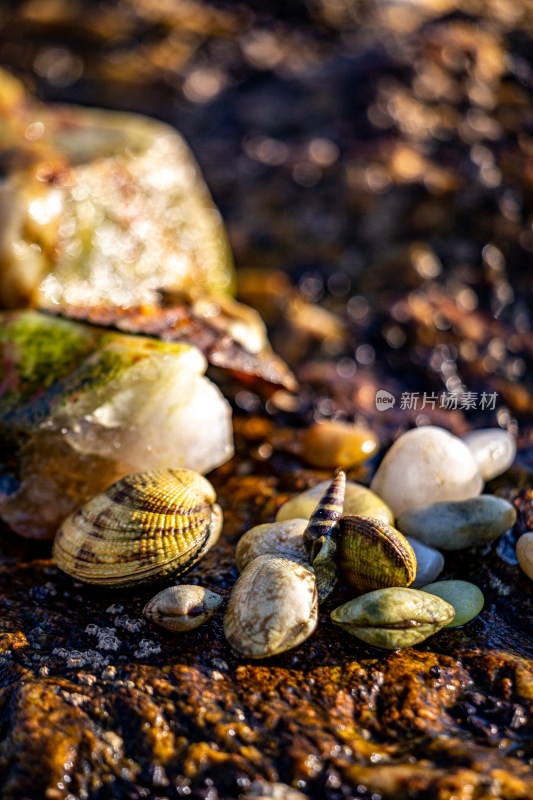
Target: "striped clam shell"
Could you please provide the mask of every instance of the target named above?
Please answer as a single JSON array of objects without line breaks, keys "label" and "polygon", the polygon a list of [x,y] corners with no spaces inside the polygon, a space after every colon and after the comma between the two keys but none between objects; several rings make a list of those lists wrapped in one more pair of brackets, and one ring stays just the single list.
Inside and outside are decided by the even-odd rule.
[{"label": "striped clam shell", "polygon": [[335,560],[337,523],[341,519],[345,495],[346,477],[344,471],[339,471],[324,493],[310,519],[308,525],[303,534],[303,540],[309,555],[309,560],[314,569],[319,600],[322,603],[331,593],[337,584],[338,576],[337,564]]},{"label": "striped clam shell", "polygon": [[337,544],[337,558],[349,584],[360,593],[391,587],[408,587],[416,577],[417,562],[413,549],[405,537],[393,527],[375,518],[360,516],[344,516],[340,524],[340,532]]},{"label": "striped clam shell", "polygon": [[163,578],[182,574],[196,563],[218,538],[222,527],[222,511],[215,501],[217,497],[212,486],[204,477],[193,471],[185,469],[168,469],[134,474],[121,479],[102,493],[95,496],[65,520],[56,535],[53,547],[53,558],[60,568],[75,579],[88,583],[111,587],[122,587],[158,581]]}]

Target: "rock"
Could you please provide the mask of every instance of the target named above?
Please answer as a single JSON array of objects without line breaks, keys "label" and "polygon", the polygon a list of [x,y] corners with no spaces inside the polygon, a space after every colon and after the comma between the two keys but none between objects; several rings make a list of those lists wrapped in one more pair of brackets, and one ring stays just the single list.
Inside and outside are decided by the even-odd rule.
[{"label": "rock", "polygon": [[381,463],[370,486],[371,490],[384,500],[396,515],[408,508],[431,502],[450,500],[461,500],[476,496],[480,493],[483,487],[483,480],[473,456],[467,446],[458,438],[441,428],[429,426],[408,430],[394,442]]},{"label": "rock", "polygon": [[[354,515],[371,516],[390,525],[394,520],[394,516],[390,508],[375,494],[367,488],[355,482],[347,481],[346,485],[343,515]],[[313,487],[292,498],[280,507],[276,516],[276,521],[287,520],[297,518],[310,518],[319,501],[331,482],[327,480],[319,483]]]},{"label": "rock", "polygon": [[441,572],[444,566],[444,556],[436,549],[413,537],[406,537],[415,554],[417,565],[416,577],[410,588],[420,588],[426,583],[434,581]]},{"label": "rock", "polygon": [[505,430],[498,428],[473,430],[461,437],[472,453],[484,480],[490,480],[504,473],[512,464],[516,455],[516,439]]},{"label": "rock", "polygon": [[308,524],[308,519],[291,519],[284,521],[257,525],[246,532],[238,542],[236,550],[236,559],[237,567],[241,573],[251,561],[259,556],[269,554],[306,563],[308,562],[308,555],[303,539],[303,534]]},{"label": "rock", "polygon": [[513,505],[501,498],[490,495],[482,495],[468,500],[434,503],[409,509],[401,513],[398,519],[398,526],[405,535],[414,536],[430,546],[445,550],[457,550],[486,544],[502,534],[516,522],[516,512]]},{"label": "rock", "polygon": [[480,589],[475,585],[469,582],[460,580],[447,580],[424,585],[421,590],[442,599],[454,607],[455,611],[455,616],[453,620],[444,627],[452,628],[462,626],[476,617],[482,610],[484,603],[484,596]]},{"label": "rock", "polygon": [[19,534],[39,539],[53,536],[60,523],[74,508],[127,474],[161,468],[186,467],[203,473],[230,459],[233,451],[230,407],[216,386],[203,376],[207,361],[195,347],[113,332],[35,312],[0,313],[0,435],[3,439],[0,490],[0,516]]},{"label": "rock", "polygon": [[[53,309],[62,304],[129,306],[157,302],[159,291],[187,293],[195,296],[203,292],[220,294],[231,290],[234,280],[232,258],[224,227],[189,148],[177,131],[160,121],[136,114],[68,106],[61,107],[45,105],[25,93],[24,86],[3,70],[0,74],[0,103],[2,107],[2,149],[18,156],[5,159],[2,190],[3,230],[5,234],[0,242],[0,305],[16,308],[30,304]],[[22,134],[37,124],[43,131],[36,141]]]},{"label": "rock", "polygon": [[301,441],[301,449],[302,457],[310,464],[316,467],[327,469],[333,469],[337,467],[347,468],[360,464],[374,454],[378,446],[378,440],[375,434],[366,428],[352,424],[334,421],[324,421],[315,423],[304,432]]},{"label": "rock", "polygon": [[516,554],[520,567],[527,576],[533,581],[533,532],[525,532],[518,540],[516,547]]}]

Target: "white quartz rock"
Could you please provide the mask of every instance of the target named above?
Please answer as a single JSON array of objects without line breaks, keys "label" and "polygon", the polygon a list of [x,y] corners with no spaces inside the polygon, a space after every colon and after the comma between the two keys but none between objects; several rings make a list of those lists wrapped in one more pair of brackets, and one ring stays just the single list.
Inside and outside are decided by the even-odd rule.
[{"label": "white quartz rock", "polygon": [[516,455],[516,442],[514,437],[505,430],[498,428],[489,428],[471,431],[463,436],[463,440],[472,453],[483,478],[487,481],[504,473],[512,464]]},{"label": "white quartz rock", "polygon": [[444,566],[444,556],[436,549],[428,545],[413,537],[406,537],[415,554],[417,565],[416,577],[410,588],[419,588],[436,580],[442,571]]},{"label": "white quartz rock", "polygon": [[374,477],[370,488],[388,504],[396,516],[406,509],[414,506],[447,500],[461,500],[479,495],[482,490],[484,483],[472,453],[463,441],[442,428],[431,426],[425,426],[407,431],[395,441],[385,456]]}]

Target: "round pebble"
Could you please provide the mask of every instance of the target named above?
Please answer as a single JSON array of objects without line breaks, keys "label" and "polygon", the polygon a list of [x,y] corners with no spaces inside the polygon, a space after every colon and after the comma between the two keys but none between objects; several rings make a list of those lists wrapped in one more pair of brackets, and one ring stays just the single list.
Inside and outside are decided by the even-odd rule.
[{"label": "round pebble", "polygon": [[472,453],[484,480],[490,480],[504,473],[512,464],[516,455],[516,439],[505,430],[498,428],[490,428],[472,431],[461,437]]},{"label": "round pebble", "polygon": [[389,505],[396,516],[408,508],[432,502],[450,500],[461,500],[476,496],[480,493],[483,487],[483,480],[473,456],[463,441],[442,428],[431,426],[427,426],[407,431],[395,441],[385,456],[373,479],[370,488]]},{"label": "round pebble", "polygon": [[410,588],[417,589],[428,583],[432,582],[437,578],[444,568],[444,556],[439,551],[417,539],[412,537],[406,537],[415,554],[417,565],[416,576]]},{"label": "round pebble", "polygon": [[378,445],[378,440],[375,434],[366,428],[352,424],[334,421],[326,421],[313,424],[303,433],[301,441],[301,453],[303,458],[313,466],[326,469],[332,469],[337,467],[348,468],[360,464],[376,452]]},{"label": "round pebble", "polygon": [[533,532],[525,532],[518,540],[516,547],[516,555],[520,566],[524,573],[533,581]]},{"label": "round pebble", "polygon": [[[355,482],[347,481],[343,511],[343,515],[359,515],[373,517],[391,525],[394,519],[391,509],[376,495],[367,488]],[[297,518],[309,519],[316,508],[319,501],[331,482],[330,479],[319,483],[315,486],[292,498],[279,508],[276,517],[276,521],[287,520]]]},{"label": "round pebble", "polygon": [[516,512],[514,506],[504,499],[490,495],[482,495],[478,497],[456,502],[440,502],[408,509],[398,516],[398,528],[407,536],[412,536],[433,547],[445,550],[456,550],[483,545],[497,538],[513,525],[516,520]]},{"label": "round pebble", "polygon": [[424,585],[420,590],[441,598],[454,607],[455,611],[455,618],[444,627],[450,628],[462,626],[476,617],[482,610],[484,603],[484,596],[480,589],[472,583],[460,580],[447,580]]}]

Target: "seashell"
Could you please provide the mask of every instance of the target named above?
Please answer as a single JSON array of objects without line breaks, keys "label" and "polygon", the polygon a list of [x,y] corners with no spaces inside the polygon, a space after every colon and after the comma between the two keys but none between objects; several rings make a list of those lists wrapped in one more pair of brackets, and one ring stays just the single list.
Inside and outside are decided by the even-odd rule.
[{"label": "seashell", "polygon": [[454,607],[440,598],[415,589],[391,587],[374,591],[352,600],[336,609],[331,614],[332,622],[358,638],[374,646],[389,649],[410,647],[426,639],[452,621],[454,617]]},{"label": "seashell", "polygon": [[376,451],[378,444],[378,439],[372,431],[357,425],[331,420],[313,423],[303,434],[301,441],[301,452],[304,459],[313,466],[325,469],[332,469],[337,467],[346,468],[358,465],[367,459]]},{"label": "seashell", "polygon": [[303,538],[309,555],[312,555],[313,548],[315,541],[323,536],[330,536],[333,528],[342,516],[346,481],[345,472],[339,471],[322,496],[311,516]]},{"label": "seashell", "polygon": [[197,628],[209,619],[219,607],[223,601],[222,597],[214,592],[197,585],[187,585],[183,584],[166,588],[154,596],[146,605],[143,610],[143,615],[153,622],[174,631],[187,631]]},{"label": "seashell", "polygon": [[415,580],[417,565],[413,549],[404,536],[393,527],[373,518],[360,516],[346,516],[341,520],[337,548],[337,558],[349,584],[359,592],[369,592],[380,588],[409,586]]},{"label": "seashell", "polygon": [[284,521],[257,525],[246,532],[238,542],[236,550],[236,562],[239,572],[243,571],[251,561],[259,556],[268,554],[307,564],[308,558],[307,551],[303,541],[303,534],[307,527],[308,521],[304,519],[293,519]]},{"label": "seashell", "polygon": [[53,556],[57,565],[73,578],[88,583],[111,587],[121,587],[157,581],[164,578],[181,574],[193,566],[216,541],[222,528],[222,511],[215,502],[216,494],[210,483],[199,474],[187,469],[159,470],[127,476],[93,498],[66,519],[57,533],[54,541]]},{"label": "seashell", "polygon": [[334,588],[337,582],[337,565],[335,560],[336,546],[334,535],[334,530],[342,515],[345,491],[346,478],[344,472],[340,471],[325,491],[310,519],[307,527],[302,536],[309,555],[310,562],[315,571],[317,589],[320,603],[326,599]]},{"label": "seashell", "polygon": [[315,630],[318,619],[318,599],[314,574],[311,570],[291,560],[264,555],[253,560],[245,569],[232,590],[224,618],[224,633],[229,644],[238,654],[252,658],[261,658],[276,655],[296,647],[307,639]]},{"label": "seashell", "polygon": [[484,595],[476,585],[466,581],[458,580],[445,580],[428,584],[422,587],[422,591],[440,598],[453,606],[455,613],[454,619],[448,623],[445,627],[459,627],[469,622],[479,615],[484,605]]},{"label": "seashell", "polygon": [[[346,481],[345,496],[343,508],[343,515],[359,515],[375,517],[389,524],[394,523],[394,517],[391,511],[381,499],[367,488],[353,481]],[[326,480],[320,482],[313,487],[291,498],[278,509],[276,516],[276,521],[298,518],[304,518],[309,519],[316,507],[322,495],[331,482]]]}]

